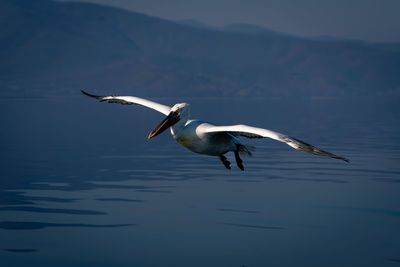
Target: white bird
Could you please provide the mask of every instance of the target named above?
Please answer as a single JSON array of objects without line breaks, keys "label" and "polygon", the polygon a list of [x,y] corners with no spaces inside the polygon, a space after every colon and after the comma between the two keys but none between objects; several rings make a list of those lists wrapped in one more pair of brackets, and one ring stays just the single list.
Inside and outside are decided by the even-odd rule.
[{"label": "white bird", "polygon": [[243,144],[237,137],[258,138],[270,138],[285,143],[294,148],[314,155],[330,157],[348,162],[348,159],[333,154],[319,149],[311,145],[297,139],[270,130],[243,125],[221,126],[216,126],[208,122],[197,120],[189,120],[189,105],[186,103],[178,103],[171,107],[137,97],[129,96],[101,96],[93,95],[81,90],[83,94],[101,101],[107,101],[110,103],[131,104],[140,105],[156,110],[168,116],[149,134],[148,139],[153,138],[169,128],[174,139],[183,146],[196,153],[214,156],[218,156],[227,169],[231,169],[229,160],[223,155],[233,150],[237,166],[242,170],[244,170],[243,164],[239,154],[244,156],[252,154],[254,147]]}]

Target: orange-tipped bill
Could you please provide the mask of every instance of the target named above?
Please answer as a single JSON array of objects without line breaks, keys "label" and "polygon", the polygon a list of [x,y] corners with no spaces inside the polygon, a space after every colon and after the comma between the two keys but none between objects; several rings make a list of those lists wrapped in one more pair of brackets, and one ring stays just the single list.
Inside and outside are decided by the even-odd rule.
[{"label": "orange-tipped bill", "polygon": [[167,129],[177,123],[180,119],[178,112],[171,112],[153,131],[149,134],[148,139],[150,139],[160,134]]}]

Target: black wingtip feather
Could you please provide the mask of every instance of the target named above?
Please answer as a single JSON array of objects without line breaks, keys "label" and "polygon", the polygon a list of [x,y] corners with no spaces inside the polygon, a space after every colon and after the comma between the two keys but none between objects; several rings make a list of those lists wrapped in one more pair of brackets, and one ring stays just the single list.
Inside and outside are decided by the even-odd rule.
[{"label": "black wingtip feather", "polygon": [[326,152],[332,155],[334,156],[330,156],[333,158],[342,160],[348,163],[350,163],[350,160],[346,158],[332,154],[328,152]]},{"label": "black wingtip feather", "polygon": [[348,159],[331,153],[317,148],[305,142],[295,138],[285,136],[280,139],[288,144],[292,143],[296,144],[296,148],[295,146],[294,148],[302,151],[308,153],[320,156],[327,156],[336,159],[342,160],[348,163],[351,161]]},{"label": "black wingtip feather", "polygon": [[80,91],[85,95],[99,100],[104,100],[102,98],[104,97],[100,96],[99,96],[88,93],[85,91],[81,89]]}]

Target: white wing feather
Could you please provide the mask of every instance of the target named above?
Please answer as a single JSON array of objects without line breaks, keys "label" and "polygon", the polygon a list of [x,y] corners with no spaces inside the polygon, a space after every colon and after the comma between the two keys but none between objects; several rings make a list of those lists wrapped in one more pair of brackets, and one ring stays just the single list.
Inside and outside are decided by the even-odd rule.
[{"label": "white wing feather", "polygon": [[265,129],[253,127],[245,125],[234,125],[232,126],[216,126],[208,127],[203,130],[207,133],[211,133],[226,132],[235,136],[241,136],[249,138],[270,138],[278,141],[283,142],[296,149],[301,151],[320,156],[326,156],[334,158],[343,160],[349,163],[349,160],[347,159],[317,148],[313,146],[295,138],[276,132]]},{"label": "white wing feather", "polygon": [[99,96],[90,94],[82,90],[81,91],[82,93],[90,97],[97,99],[101,101],[107,101],[110,103],[116,103],[128,105],[139,105],[147,107],[153,109],[162,113],[166,115],[168,115],[170,112],[171,107],[164,105],[148,100],[136,97],[130,96]]}]

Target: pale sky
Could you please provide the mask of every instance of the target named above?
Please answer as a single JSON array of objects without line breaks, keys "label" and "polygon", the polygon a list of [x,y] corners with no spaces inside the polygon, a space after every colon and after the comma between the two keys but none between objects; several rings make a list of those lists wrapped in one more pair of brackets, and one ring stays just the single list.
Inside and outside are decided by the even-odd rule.
[{"label": "pale sky", "polygon": [[142,13],[171,20],[194,19],[213,26],[221,26],[232,23],[247,23],[259,25],[270,29],[302,36],[314,36],[325,35],[370,41],[389,42],[400,42],[400,0],[275,0],[145,0],[84,0],[89,2],[115,6]]}]

